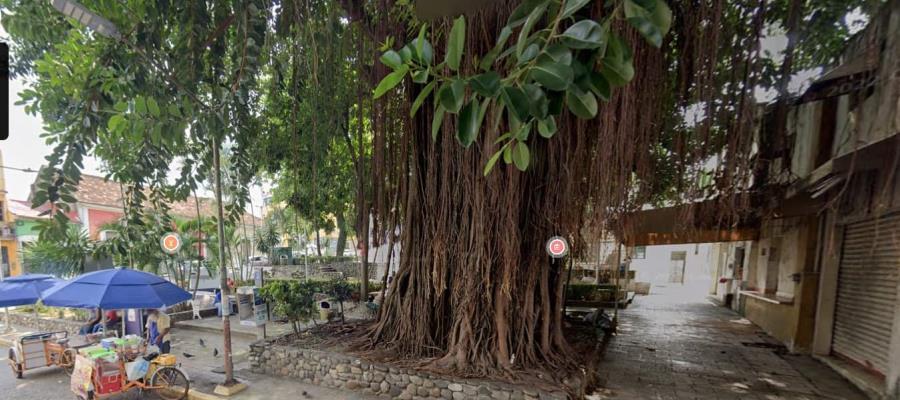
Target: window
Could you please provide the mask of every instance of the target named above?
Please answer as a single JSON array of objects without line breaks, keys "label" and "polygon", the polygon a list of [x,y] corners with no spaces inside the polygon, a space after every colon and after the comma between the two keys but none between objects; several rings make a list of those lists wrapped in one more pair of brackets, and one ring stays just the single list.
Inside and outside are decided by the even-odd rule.
[{"label": "window", "polygon": [[646,257],[646,246],[635,246],[634,249],[633,259],[645,259]]},{"label": "window", "polygon": [[101,241],[105,241],[109,240],[118,236],[118,232],[114,230],[103,230],[99,232],[99,240]]},{"label": "window", "polygon": [[0,222],[4,221],[5,219],[5,214],[2,201],[1,203],[0,201]]}]

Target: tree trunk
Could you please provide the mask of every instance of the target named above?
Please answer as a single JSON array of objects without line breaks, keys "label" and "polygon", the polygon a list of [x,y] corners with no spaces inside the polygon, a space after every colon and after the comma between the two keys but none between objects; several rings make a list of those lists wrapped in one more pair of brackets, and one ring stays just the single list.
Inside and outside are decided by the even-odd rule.
[{"label": "tree trunk", "polygon": [[346,247],[347,241],[347,226],[343,211],[336,214],[337,225],[339,232],[336,245],[336,256],[343,256]]},{"label": "tree trunk", "polygon": [[195,299],[199,284],[202,263],[203,257],[202,253],[204,236],[203,237],[202,222],[202,216],[200,211],[199,200],[195,190],[191,190],[195,201],[195,206],[197,218],[197,259],[196,276],[192,293],[192,299]]},{"label": "tree trunk", "polygon": [[320,257],[322,256],[321,246],[321,242],[319,230],[317,226],[314,226],[315,231],[316,245],[317,256]]},{"label": "tree trunk", "polygon": [[[221,162],[219,154],[221,144],[217,139],[213,144],[213,160],[216,202],[218,219],[217,218],[218,241],[220,268],[219,272],[220,276],[220,285],[222,304],[229,304],[228,295],[230,295],[230,288],[227,284],[227,267],[224,259],[226,251],[224,224],[224,211],[222,201],[222,189]],[[225,385],[230,385],[235,382],[233,373],[232,350],[230,322],[230,317],[227,313],[223,313],[222,319],[223,327],[223,337]]]}]

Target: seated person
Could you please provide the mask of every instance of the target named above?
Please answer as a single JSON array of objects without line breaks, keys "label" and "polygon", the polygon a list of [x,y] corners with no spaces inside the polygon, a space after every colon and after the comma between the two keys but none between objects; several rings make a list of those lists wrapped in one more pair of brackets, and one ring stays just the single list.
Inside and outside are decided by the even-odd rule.
[{"label": "seated person", "polygon": [[79,330],[79,335],[87,335],[92,333],[95,331],[96,327],[100,325],[102,311],[98,308],[92,311],[92,315],[86,324]]},{"label": "seated person", "polygon": [[106,324],[105,326],[107,331],[118,331],[121,327],[121,318],[116,310],[108,310],[106,313]]}]

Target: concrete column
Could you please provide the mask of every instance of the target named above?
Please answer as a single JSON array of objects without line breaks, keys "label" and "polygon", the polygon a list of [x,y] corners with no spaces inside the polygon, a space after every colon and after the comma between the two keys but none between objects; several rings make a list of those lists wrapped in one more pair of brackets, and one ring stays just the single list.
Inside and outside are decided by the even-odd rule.
[{"label": "concrete column", "polygon": [[824,223],[826,224],[825,233],[822,239],[822,252],[819,258],[820,262],[819,269],[819,285],[815,323],[812,349],[812,353],[825,356],[830,354],[832,339],[837,292],[838,277],[843,237],[843,227],[836,224],[836,217],[833,212],[829,212]]}]

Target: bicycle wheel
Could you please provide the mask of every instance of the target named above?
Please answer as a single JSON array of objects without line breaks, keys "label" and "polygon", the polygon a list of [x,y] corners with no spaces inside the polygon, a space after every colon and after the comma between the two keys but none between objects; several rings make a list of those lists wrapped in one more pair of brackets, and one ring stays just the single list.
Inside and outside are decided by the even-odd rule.
[{"label": "bicycle wheel", "polygon": [[58,365],[62,368],[67,375],[71,376],[74,370],[74,368],[76,353],[74,349],[65,349],[60,356],[58,361]]},{"label": "bicycle wheel", "polygon": [[190,384],[185,374],[177,368],[173,367],[163,367],[154,372],[150,380],[150,385],[154,393],[159,397],[166,400],[182,400],[187,398]]}]

